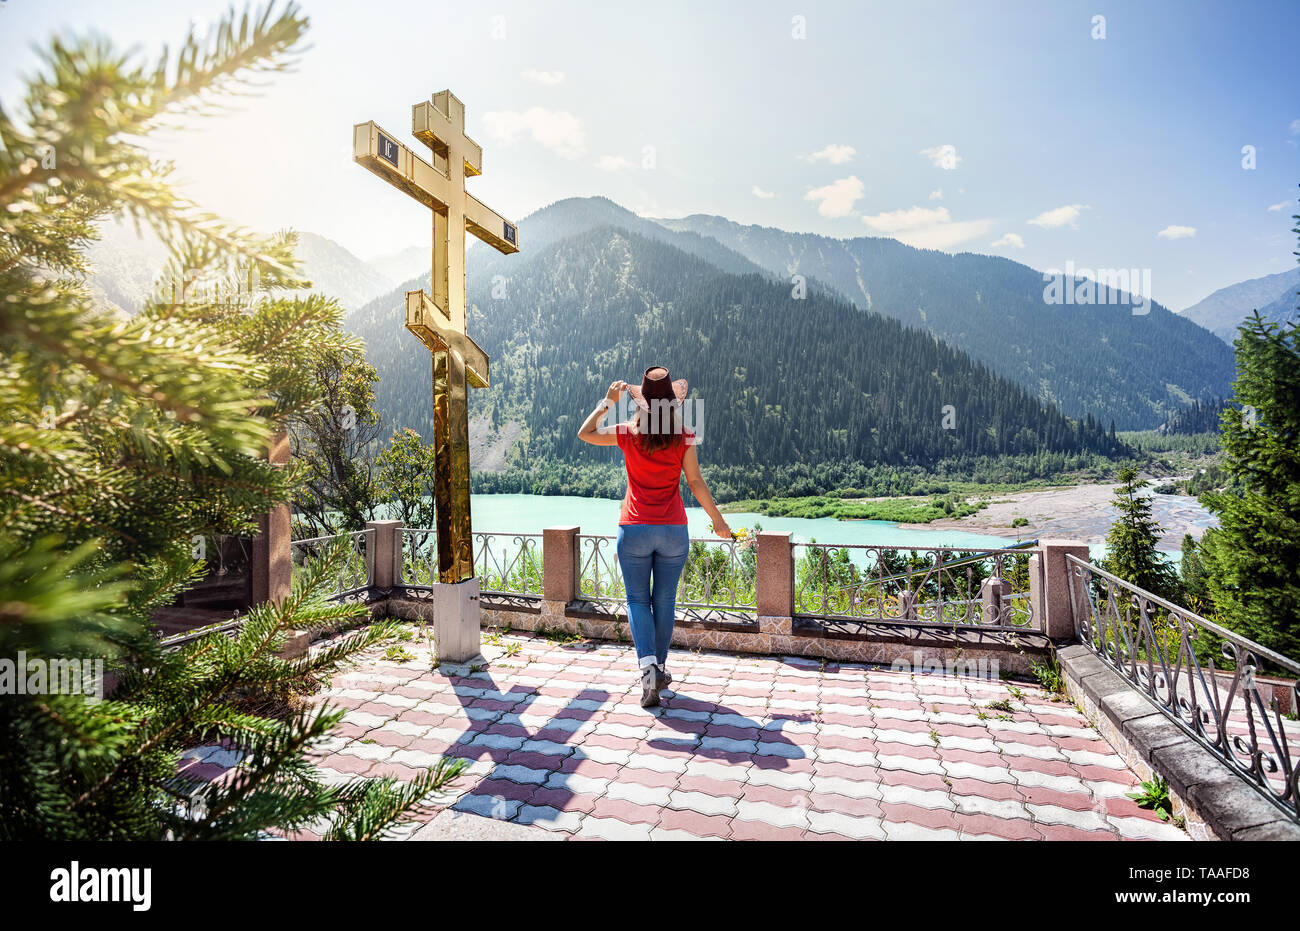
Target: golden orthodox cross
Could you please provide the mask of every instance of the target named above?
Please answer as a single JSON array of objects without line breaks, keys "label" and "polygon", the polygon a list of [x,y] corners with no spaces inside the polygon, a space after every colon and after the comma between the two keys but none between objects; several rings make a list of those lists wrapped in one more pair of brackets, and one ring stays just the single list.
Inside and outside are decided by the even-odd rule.
[{"label": "golden orthodox cross", "polygon": [[518,253],[517,228],[465,191],[465,178],[481,174],[482,148],[465,135],[465,105],[447,89],[412,107],[412,134],[432,151],[431,165],[373,122],[354,125],[354,160],[433,211],[432,296],[420,290],[406,293],[405,325],[431,351],[434,424],[436,527],[440,582],[458,583],[474,577],[471,515],[467,386],[486,388],[489,384],[489,358],[466,332],[465,232],[470,233],[504,254]]}]

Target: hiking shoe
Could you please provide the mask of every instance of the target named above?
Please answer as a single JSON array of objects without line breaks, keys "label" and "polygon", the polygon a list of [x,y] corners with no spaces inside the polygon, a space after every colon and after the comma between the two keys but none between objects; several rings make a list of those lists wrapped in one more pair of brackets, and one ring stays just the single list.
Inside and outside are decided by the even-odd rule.
[{"label": "hiking shoe", "polygon": [[664,667],[658,667],[658,676],[657,687],[661,690],[665,689],[672,681],[672,676]]},{"label": "hiking shoe", "polygon": [[641,707],[650,707],[659,705],[659,674],[656,666],[652,665],[644,668],[641,678],[642,682],[642,696],[640,702]]}]

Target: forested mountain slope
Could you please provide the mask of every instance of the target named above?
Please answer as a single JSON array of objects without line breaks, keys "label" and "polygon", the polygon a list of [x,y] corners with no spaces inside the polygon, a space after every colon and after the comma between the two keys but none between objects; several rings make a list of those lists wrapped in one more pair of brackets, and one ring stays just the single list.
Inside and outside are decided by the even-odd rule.
[{"label": "forested mountain slope", "polygon": [[[580,463],[615,460],[618,451],[588,447],[576,439],[577,426],[615,377],[635,382],[648,364],[660,362],[691,382],[691,397],[703,401],[703,455],[711,464],[745,468],[839,462],[922,465],[961,457],[1122,451],[1106,427],[1088,417],[1080,424],[934,336],[814,290],[805,300],[792,299],[789,285],[762,274],[732,274],[670,245],[605,225],[510,257],[508,281],[492,295],[503,262],[483,263],[469,273],[470,332],[492,358],[491,389],[471,392],[471,414],[499,424],[511,421],[524,425],[526,441],[514,461],[523,468],[545,461]],[[388,423],[429,432],[429,353],[402,326],[399,292],[354,313],[348,325],[367,340],[368,355],[379,371],[378,404]]]},{"label": "forested mountain slope", "polygon": [[1075,417],[1091,414],[1124,429],[1153,428],[1191,399],[1227,396],[1234,373],[1233,351],[1205,329],[1153,302],[1147,314],[1135,314],[1128,304],[1046,304],[1044,274],[1020,263],[994,256],[917,249],[892,239],[867,237],[844,240],[735,223],[722,217],[695,215],[683,219],[658,221],[666,228],[702,234],[743,255],[775,275],[805,274],[822,281],[860,306],[927,330]]}]

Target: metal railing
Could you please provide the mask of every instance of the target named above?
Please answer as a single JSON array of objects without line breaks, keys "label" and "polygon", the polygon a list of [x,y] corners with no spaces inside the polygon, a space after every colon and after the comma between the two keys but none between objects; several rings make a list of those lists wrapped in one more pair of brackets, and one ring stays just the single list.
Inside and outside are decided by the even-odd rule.
[{"label": "metal railing", "polygon": [[966,626],[987,630],[1020,631],[1041,629],[1041,619],[1034,616],[1030,597],[1030,550],[1038,541],[1026,541],[1010,547],[975,551],[944,547],[898,548],[875,545],[837,545],[806,543],[792,544],[795,578],[795,614],[866,626],[884,624],[919,627]]},{"label": "metal railing", "polygon": [[[676,605],[684,609],[721,609],[737,612],[756,612],[756,559],[753,542],[707,538],[691,538],[686,562],[679,580]],[[580,598],[589,601],[622,604],[626,601],[626,591],[615,548],[617,537],[602,535],[578,535]]]},{"label": "metal railing", "polygon": [[[1290,747],[1300,736],[1300,726],[1284,718],[1275,701],[1268,708],[1254,679],[1265,670],[1293,679],[1300,676],[1300,664],[1190,611],[1162,599],[1072,555],[1066,555],[1072,609],[1078,636],[1102,661],[1149,698],[1169,718],[1291,818],[1300,821],[1296,788],[1300,775]],[[1297,708],[1297,683],[1291,681],[1291,709]],[[1214,653],[1219,653],[1221,664],[1216,668]]]},{"label": "metal railing", "polygon": [[[485,594],[519,595],[540,597],[543,593],[542,534],[475,532],[473,536],[474,546],[474,571],[480,582],[480,591]],[[408,588],[420,589],[430,587],[438,581],[438,559],[435,530],[428,528],[402,528],[401,536],[400,582]]]},{"label": "metal railing", "polygon": [[474,535],[474,557],[475,574],[480,580],[481,591],[491,594],[524,595],[542,596],[543,592],[542,534],[476,533]]},{"label": "metal railing", "polygon": [[579,560],[579,596],[584,600],[598,602],[623,603],[626,597],[623,578],[617,562],[616,537],[604,535],[579,535],[577,536]]},{"label": "metal railing", "polygon": [[435,529],[411,528],[401,528],[400,533],[401,554],[400,559],[400,571],[396,577],[398,582],[410,587],[417,588],[430,586],[438,581],[438,557],[436,543],[436,533]]},{"label": "metal railing", "polygon": [[323,557],[336,547],[344,550],[336,571],[335,586],[328,597],[335,601],[367,593],[374,574],[374,530],[359,531],[292,541],[290,545],[293,565],[295,571],[313,561]]},{"label": "metal railing", "polygon": [[720,608],[744,612],[756,612],[757,597],[756,588],[756,554],[755,541],[724,540],[716,538],[691,538],[688,555],[678,587],[677,605],[686,608]]}]

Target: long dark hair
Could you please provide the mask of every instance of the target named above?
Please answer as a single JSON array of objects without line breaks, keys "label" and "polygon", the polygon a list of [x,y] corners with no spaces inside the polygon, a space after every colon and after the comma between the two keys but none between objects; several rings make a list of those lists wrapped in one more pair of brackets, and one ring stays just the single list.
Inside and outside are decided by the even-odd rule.
[{"label": "long dark hair", "polygon": [[633,420],[642,450],[647,453],[654,453],[683,441],[682,429],[677,405],[665,401],[653,400],[649,411],[638,408]]}]

